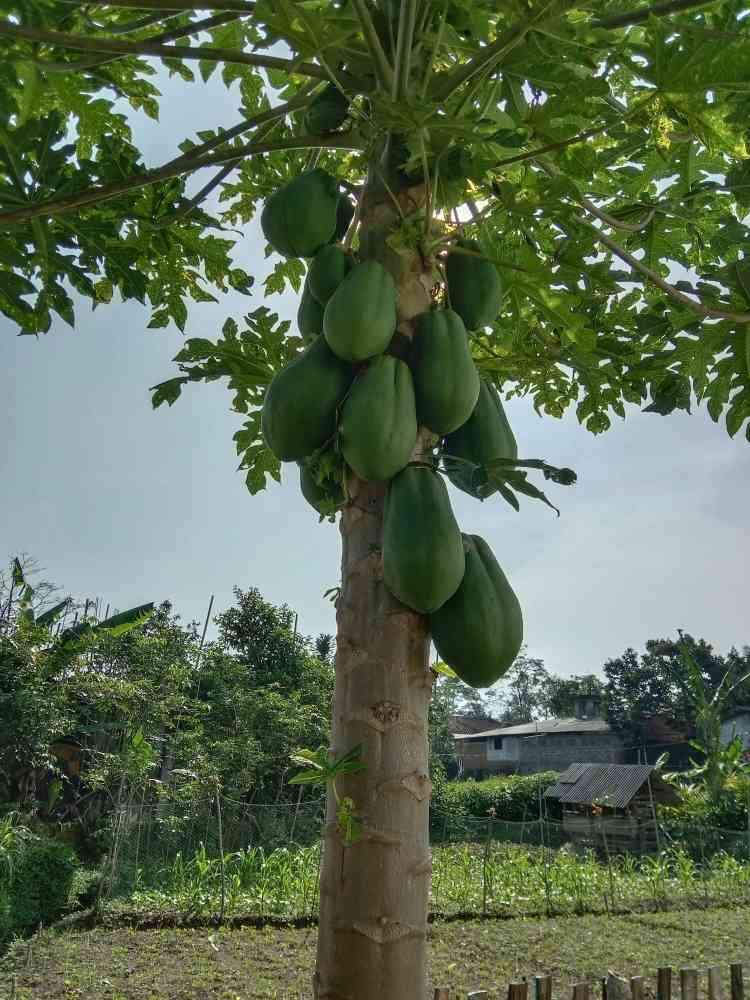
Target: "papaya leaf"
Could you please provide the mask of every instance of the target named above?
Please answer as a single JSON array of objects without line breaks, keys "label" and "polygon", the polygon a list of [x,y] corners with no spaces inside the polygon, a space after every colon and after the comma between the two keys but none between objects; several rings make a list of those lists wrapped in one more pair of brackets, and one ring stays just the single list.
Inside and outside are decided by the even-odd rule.
[{"label": "papaya leaf", "polygon": [[165,402],[171,407],[181,395],[183,385],[187,384],[191,380],[187,375],[170,379],[151,387],[149,391],[152,393],[152,405],[155,410]]},{"label": "papaya leaf", "polygon": [[[554,511],[559,518],[560,510],[550,502],[544,493],[531,483],[527,482],[526,473],[517,470],[517,472],[489,473],[489,482],[497,488],[508,502],[518,510],[518,500],[513,495],[513,491],[521,493],[531,498],[540,500]],[[513,501],[506,495],[506,491],[513,497]]]},{"label": "papaya leaf", "polygon": [[520,472],[516,475],[506,477],[506,482],[509,487],[531,498],[540,500],[554,511],[559,518],[560,512],[558,508],[550,502],[544,493],[526,479],[526,474]]},{"label": "papaya leaf", "polygon": [[518,500],[514,493],[507,485],[503,479],[497,478],[494,482],[501,496],[518,512],[520,512],[520,505]]},{"label": "papaya leaf", "polygon": [[289,755],[291,762],[304,769],[289,780],[289,784],[312,784],[324,786],[329,782],[335,783],[336,778],[342,774],[351,774],[359,772],[366,768],[365,764],[360,758],[362,747],[359,745],[337,759],[332,757],[327,747],[321,745],[316,751],[300,749]]},{"label": "papaya leaf", "polygon": [[486,463],[486,469],[493,471],[500,471],[504,468],[532,468],[542,470],[545,479],[549,479],[558,484],[568,486],[577,483],[577,474],[571,469],[565,467],[559,468],[550,465],[543,460],[531,459],[527,460],[498,458]]},{"label": "papaya leaf", "polygon": [[642,412],[655,413],[662,415],[668,415],[676,409],[682,409],[690,412],[691,387],[689,379],[670,373],[652,388],[652,403],[648,406],[643,408]]},{"label": "papaya leaf", "polygon": [[438,674],[451,678],[457,678],[458,676],[454,670],[449,665],[442,661],[436,661],[430,668]]}]

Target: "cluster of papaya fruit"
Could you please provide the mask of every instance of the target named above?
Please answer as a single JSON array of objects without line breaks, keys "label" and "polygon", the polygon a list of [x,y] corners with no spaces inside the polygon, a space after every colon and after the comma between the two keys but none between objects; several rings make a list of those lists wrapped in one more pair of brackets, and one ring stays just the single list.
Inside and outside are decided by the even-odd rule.
[{"label": "cluster of papaya fruit", "polygon": [[[491,485],[476,485],[475,469],[494,458],[516,459],[517,447],[496,388],[480,378],[472,359],[467,332],[491,323],[499,312],[502,292],[497,268],[467,246],[448,254],[446,266],[447,293],[451,308],[434,308],[417,317],[408,352],[389,353],[397,325],[397,293],[392,274],[376,259],[358,260],[340,244],[353,217],[352,205],[333,177],[318,167],[303,173],[268,197],[260,220],[267,242],[282,255],[306,258],[309,263],[297,321],[306,349],[271,381],[263,403],[262,428],[266,444],[280,460],[300,463],[300,489],[317,510],[324,495],[331,500],[331,486],[311,471],[310,458],[333,448],[356,475],[365,481],[387,481],[382,550],[384,582],[394,596],[413,610],[429,616],[433,641],[441,658],[466,682],[478,688],[492,684],[510,667],[521,645],[523,628],[520,605],[493,553],[482,538],[461,533],[452,510],[446,486],[431,455],[413,461],[420,425],[438,436],[445,473],[457,487],[481,499],[495,491]],[[344,500],[343,483],[336,483],[337,499]]]}]

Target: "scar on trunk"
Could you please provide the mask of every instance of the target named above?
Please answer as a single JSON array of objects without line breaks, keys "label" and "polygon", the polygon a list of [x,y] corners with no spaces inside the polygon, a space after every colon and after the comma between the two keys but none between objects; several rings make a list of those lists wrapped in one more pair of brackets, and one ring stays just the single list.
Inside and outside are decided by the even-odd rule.
[{"label": "scar on trunk", "polygon": [[343,924],[336,928],[337,932],[353,932],[364,936],[380,944],[388,944],[410,936],[425,937],[427,932],[421,927],[395,921],[390,921],[382,916],[379,921],[357,922],[347,926]]},{"label": "scar on trunk", "polygon": [[413,866],[409,872],[413,877],[417,877],[432,874],[432,861],[429,855],[428,856]]},{"label": "scar on trunk", "polygon": [[395,703],[388,701],[381,701],[371,707],[371,711],[375,719],[384,724],[390,724],[398,720],[401,714],[401,706]]},{"label": "scar on trunk", "polygon": [[391,847],[401,847],[404,842],[403,836],[398,832],[390,832],[386,830],[371,826],[363,826],[361,833],[360,840],[380,844]]},{"label": "scar on trunk", "polygon": [[406,791],[419,801],[423,801],[431,795],[432,787],[429,777],[426,773],[414,771],[400,777],[388,780],[378,784],[377,789],[378,793],[393,791],[401,792]]},{"label": "scar on trunk", "polygon": [[425,773],[415,771],[401,779],[401,785],[415,797],[420,802],[430,797],[432,788],[431,782],[429,776]]}]

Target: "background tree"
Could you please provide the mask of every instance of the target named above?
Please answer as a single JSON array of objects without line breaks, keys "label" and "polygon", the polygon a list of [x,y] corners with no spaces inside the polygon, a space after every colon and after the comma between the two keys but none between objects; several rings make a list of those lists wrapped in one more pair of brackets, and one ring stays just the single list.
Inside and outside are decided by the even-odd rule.
[{"label": "background tree", "polygon": [[[152,327],[185,323],[189,300],[205,300],[229,287],[249,291],[253,278],[230,264],[230,239],[211,230],[249,222],[259,202],[311,164],[328,169],[358,202],[351,242],[363,257],[379,259],[396,279],[399,333],[411,337],[414,317],[430,308],[448,248],[469,237],[504,278],[499,316],[471,335],[475,363],[484,377],[508,393],[529,393],[539,411],[557,417],[571,404],[589,431],[600,433],[631,403],[661,414],[700,401],[736,435],[749,418],[748,325],[746,82],[750,73],[749,27],[740,0],[648,3],[598,0],[581,9],[564,0],[502,4],[459,0],[443,5],[410,0],[288,2],[224,0],[220,11],[150,0],[151,14],[134,17],[128,1],[84,8],[51,0],[10,0],[0,31],[0,144],[1,308],[26,334],[49,330],[53,312],[73,323],[72,289],[100,304],[118,294],[150,303]],[[430,685],[427,620],[389,597],[378,566],[384,488],[349,477],[342,518],[343,564],[339,598],[333,750],[339,756],[361,743],[365,770],[342,781],[343,793],[362,809],[363,837],[352,846],[337,833],[333,797],[323,866],[317,996],[414,997],[423,991],[428,858],[427,709]],[[263,306],[239,322],[229,320],[217,341],[190,340],[177,358],[180,374],[157,388],[154,403],[174,402],[187,382],[229,376],[236,410],[247,416],[236,441],[252,492],[281,469],[262,441],[258,408],[272,376],[297,356],[302,344]],[[184,140],[170,162],[147,167],[133,142],[125,106],[156,116],[159,96],[144,57],[154,57],[190,83],[194,61],[204,79],[219,66],[240,107],[237,120]],[[492,456],[470,472],[472,490],[495,490],[516,507],[518,493],[542,498],[527,471]],[[332,132],[308,130],[302,114],[322,81],[347,97],[347,116]],[[303,267],[294,259],[279,262],[265,289],[299,288]],[[202,205],[221,186],[221,220],[212,219]],[[433,440],[422,431],[414,458],[431,459]],[[571,476],[538,462],[546,476],[568,483]],[[204,168],[212,171],[207,181],[187,181]]]},{"label": "background tree", "polygon": [[526,652],[522,651],[493,693],[493,706],[497,705],[503,722],[509,724],[519,724],[545,717],[548,713],[548,694],[552,678],[541,659],[528,656]]},{"label": "background tree", "polygon": [[[201,648],[197,623],[183,623],[167,601],[161,604],[147,621],[139,619],[127,632],[93,628],[63,640],[54,619],[46,620],[40,608],[35,621],[16,613],[0,635],[0,799],[75,822],[84,837],[95,832],[109,817],[123,793],[135,793],[142,808],[189,796],[184,775],[188,770],[202,786],[195,791],[205,796],[206,782],[218,783],[229,797],[242,801],[285,802],[297,797],[286,782],[292,749],[328,742],[333,682],[332,666],[315,655],[312,641],[292,631],[294,613],[287,607],[275,608],[255,590],[235,591],[238,603],[217,616],[220,627],[217,639]],[[70,740],[79,750],[81,772],[75,784],[51,749],[58,740]],[[35,780],[23,791],[18,780],[38,777],[40,790],[57,781],[59,790],[54,802],[35,800]]]},{"label": "background tree", "polygon": [[22,794],[17,782],[19,771],[47,767],[51,764],[50,746],[54,739],[66,735],[72,724],[71,713],[61,690],[51,685],[39,668],[37,652],[38,644],[48,639],[46,630],[22,623],[12,634],[0,632],[0,801],[7,802],[19,798]]},{"label": "background tree", "polygon": [[333,662],[335,646],[335,638],[332,634],[322,633],[316,637],[315,644],[315,649],[318,656],[326,662]]},{"label": "background tree", "polygon": [[546,708],[550,716],[558,718],[574,717],[576,700],[579,696],[588,694],[603,695],[604,689],[604,684],[601,678],[594,674],[586,674],[567,677],[550,676],[545,699]]},{"label": "background tree", "polygon": [[[746,656],[733,649],[727,658],[715,653],[712,645],[702,639],[695,639],[687,633],[676,639],[655,639],[647,641],[645,653],[639,655],[631,648],[618,657],[606,662],[603,669],[607,680],[605,690],[606,716],[614,726],[635,742],[643,742],[644,724],[653,715],[664,714],[690,731],[696,726],[696,698],[686,683],[686,670],[683,651],[687,650],[699,673],[700,681],[709,698],[718,690],[728,670],[733,684],[740,679],[750,666]],[[731,688],[724,700],[724,709],[742,703],[747,691],[746,682]]]},{"label": "background tree", "polygon": [[430,772],[434,785],[436,772],[443,772],[449,777],[454,777],[457,772],[457,760],[452,725],[452,720],[457,713],[458,701],[455,679],[439,675],[433,688],[429,711],[429,736]]}]

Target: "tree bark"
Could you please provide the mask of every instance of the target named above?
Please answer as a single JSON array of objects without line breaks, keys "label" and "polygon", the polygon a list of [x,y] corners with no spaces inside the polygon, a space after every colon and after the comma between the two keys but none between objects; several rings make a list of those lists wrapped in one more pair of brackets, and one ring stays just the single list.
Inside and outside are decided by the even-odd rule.
[{"label": "tree bark", "polygon": [[[349,501],[342,514],[342,587],[337,606],[338,633],[331,751],[337,758],[360,744],[366,770],[337,781],[337,793],[352,798],[361,826],[361,838],[347,845],[337,822],[335,797],[329,789],[321,878],[320,920],[314,994],[321,1000],[418,1000],[426,992],[425,948],[431,864],[428,833],[430,782],[428,771],[427,717],[433,679],[429,666],[429,636],[426,618],[401,605],[387,590],[382,579],[382,514],[387,484],[364,482],[349,474]],[[418,254],[393,255],[382,238],[400,222],[392,196],[370,186],[364,197],[360,243],[364,256],[377,257],[394,273],[398,295],[399,333],[409,338],[413,317],[429,308],[432,278]],[[424,202],[424,190],[412,188],[396,196],[405,214]],[[422,432],[413,458],[420,458],[430,438]]]}]

